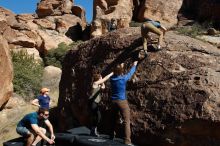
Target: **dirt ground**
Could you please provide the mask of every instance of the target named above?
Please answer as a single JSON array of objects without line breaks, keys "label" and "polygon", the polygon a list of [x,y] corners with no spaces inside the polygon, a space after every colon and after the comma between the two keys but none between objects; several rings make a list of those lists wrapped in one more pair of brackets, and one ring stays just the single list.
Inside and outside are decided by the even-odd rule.
[{"label": "dirt ground", "polygon": [[25,105],[18,106],[14,108],[10,109],[4,109],[4,110],[0,112],[0,118],[1,116],[0,122],[1,120],[0,131],[0,146],[2,146],[5,141],[15,138],[19,137],[19,136],[16,132],[16,126],[19,120],[26,114],[31,112],[36,111],[36,107],[33,106],[26,103]]}]

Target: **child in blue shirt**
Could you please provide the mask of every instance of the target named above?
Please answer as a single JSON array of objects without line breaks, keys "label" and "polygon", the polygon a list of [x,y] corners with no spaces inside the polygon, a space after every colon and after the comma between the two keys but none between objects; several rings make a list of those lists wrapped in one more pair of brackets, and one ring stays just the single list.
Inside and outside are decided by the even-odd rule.
[{"label": "child in blue shirt", "polygon": [[50,90],[47,88],[42,88],[40,92],[42,94],[40,95],[35,99],[31,102],[31,104],[37,106],[41,108],[44,108],[49,109],[50,105],[50,101],[49,92]]}]

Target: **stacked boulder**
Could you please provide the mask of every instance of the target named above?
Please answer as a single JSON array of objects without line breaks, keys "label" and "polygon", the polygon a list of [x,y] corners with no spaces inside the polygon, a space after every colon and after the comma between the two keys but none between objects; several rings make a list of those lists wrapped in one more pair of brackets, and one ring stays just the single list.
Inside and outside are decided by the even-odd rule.
[{"label": "stacked boulder", "polygon": [[[8,41],[10,49],[14,49],[18,50],[20,49],[27,50],[28,54],[33,54],[38,59],[40,59],[39,52],[44,54],[49,50],[57,47],[59,43],[63,42],[69,45],[73,40],[77,40],[81,39],[81,35],[78,31],[78,28],[81,28],[81,32],[85,28],[86,24],[85,15],[85,11],[81,7],[77,6],[73,6],[72,1],[51,1],[43,0],[38,4],[37,11],[36,9],[37,14],[21,14],[17,15],[10,11],[4,8],[0,7],[0,21],[1,25],[0,32],[3,37]],[[48,13],[50,9],[53,13]],[[77,11],[73,10],[77,8]],[[74,15],[72,11],[75,13]]]}]

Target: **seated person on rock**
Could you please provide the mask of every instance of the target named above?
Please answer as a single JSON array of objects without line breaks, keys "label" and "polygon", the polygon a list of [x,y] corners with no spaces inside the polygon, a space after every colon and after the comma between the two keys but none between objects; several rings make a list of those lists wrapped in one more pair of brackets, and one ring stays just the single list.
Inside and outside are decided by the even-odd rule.
[{"label": "seated person on rock", "polygon": [[[53,131],[53,127],[49,120],[48,121],[49,114],[49,110],[44,108],[39,108],[38,112],[29,113],[22,118],[17,125],[17,126],[16,130],[18,134],[24,137],[27,141],[26,146],[34,146],[43,139],[47,141],[50,144],[54,144],[55,142],[54,143],[55,136]],[[39,126],[40,122],[44,122],[49,129],[51,136],[49,139],[45,134],[46,134],[46,129]]]},{"label": "seated person on rock", "polygon": [[168,30],[163,26],[161,25],[159,21],[154,21],[150,19],[147,19],[147,17],[141,27],[141,33],[143,41],[143,47],[146,54],[147,54],[147,39],[150,38],[149,33],[150,32],[157,34],[159,36],[157,49],[161,49],[161,46],[163,38],[164,35],[166,30]]},{"label": "seated person on rock", "polygon": [[114,18],[112,18],[108,25],[108,30],[109,32],[113,31],[117,29],[117,20]]}]

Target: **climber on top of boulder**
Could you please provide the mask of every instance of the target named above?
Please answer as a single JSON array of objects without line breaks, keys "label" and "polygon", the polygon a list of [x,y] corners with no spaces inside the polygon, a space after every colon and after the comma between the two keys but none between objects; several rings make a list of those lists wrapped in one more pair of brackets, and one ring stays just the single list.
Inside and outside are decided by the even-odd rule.
[{"label": "climber on top of boulder", "polygon": [[146,17],[144,22],[141,26],[141,33],[143,41],[143,46],[145,54],[147,55],[147,39],[150,38],[149,33],[150,32],[154,33],[158,35],[159,35],[159,37],[157,45],[157,49],[160,50],[161,48],[161,43],[162,45],[163,36],[166,34],[164,33],[168,30],[163,26],[161,25],[159,21],[155,21],[147,18]]}]

